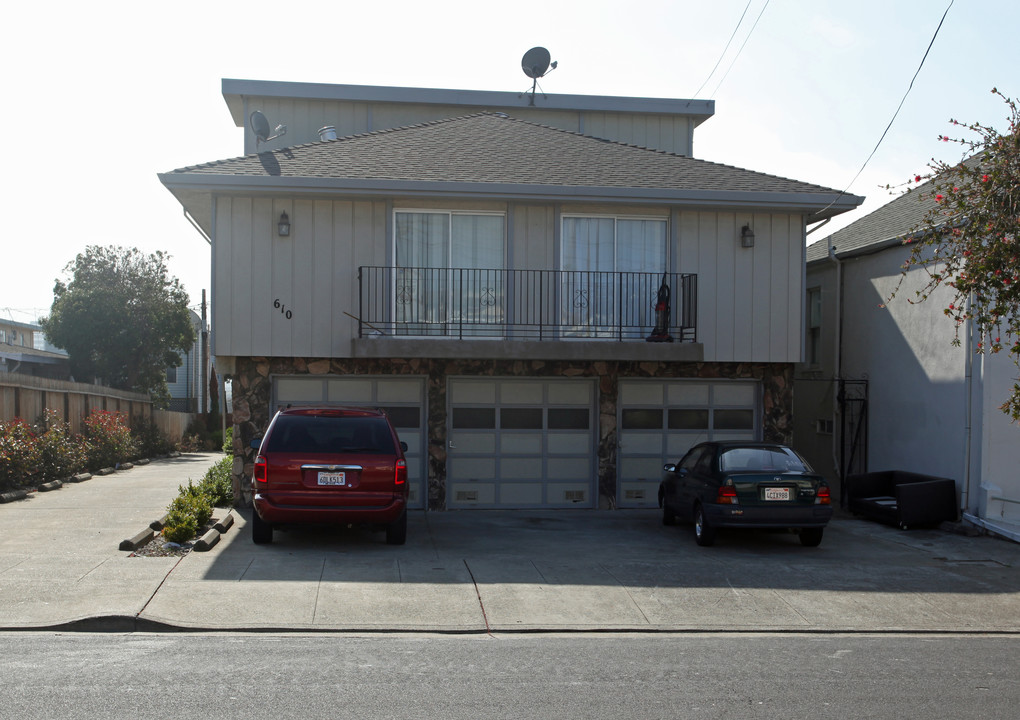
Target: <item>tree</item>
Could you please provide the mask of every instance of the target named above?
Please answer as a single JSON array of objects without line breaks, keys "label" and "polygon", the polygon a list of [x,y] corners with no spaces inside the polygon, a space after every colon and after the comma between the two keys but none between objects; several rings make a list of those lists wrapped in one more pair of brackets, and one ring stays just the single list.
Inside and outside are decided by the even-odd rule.
[{"label": "tree", "polygon": [[[1009,130],[1004,133],[979,123],[963,124],[951,119],[954,128],[963,128],[973,134],[968,138],[940,136],[940,141],[958,143],[964,150],[963,160],[955,165],[933,160],[929,163],[930,173],[913,178],[914,183],[929,180],[923,192],[935,202],[905,241],[913,245],[910,257],[904,265],[901,281],[912,268],[921,268],[927,275],[925,283],[910,302],[924,302],[938,287],[948,287],[950,301],[943,311],[956,325],[955,345],[960,345],[960,331],[968,332],[971,326],[977,336],[976,353],[1007,353],[1020,369],[1020,116],[1014,100],[993,89],[1009,108]],[[1000,408],[1015,421],[1020,420],[1020,377]]]},{"label": "tree", "polygon": [[170,276],[166,264],[169,255],[159,251],[147,256],[136,248],[90,246],[63,270],[69,277],[67,283],[57,279],[54,289],[54,299],[49,316],[39,321],[50,341],[68,351],[72,372],[78,377],[100,377],[111,387],[148,393],[165,406],[169,400],[165,369],[181,365],[180,351],[193,345],[195,334],[187,304],[188,296],[178,279]]}]

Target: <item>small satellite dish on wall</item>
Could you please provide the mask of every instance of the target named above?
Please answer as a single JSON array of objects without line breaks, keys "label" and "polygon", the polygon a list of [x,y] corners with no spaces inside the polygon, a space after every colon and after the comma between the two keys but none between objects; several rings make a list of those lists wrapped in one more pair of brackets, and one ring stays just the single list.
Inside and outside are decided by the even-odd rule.
[{"label": "small satellite dish on wall", "polygon": [[[539,46],[531,49],[524,54],[521,63],[522,69],[525,75],[534,81],[530,92],[529,105],[534,106],[535,93],[538,86],[536,81],[555,69],[558,63],[554,61],[550,63],[551,55],[547,49]],[[521,97],[526,93],[522,93],[518,96]]]},{"label": "small satellite dish on wall", "polygon": [[270,135],[270,127],[269,122],[265,115],[260,111],[256,110],[251,113],[249,117],[249,125],[256,139],[256,148],[258,149],[259,144],[278,138],[286,134],[288,128],[284,125],[277,125],[273,132],[276,134]]}]

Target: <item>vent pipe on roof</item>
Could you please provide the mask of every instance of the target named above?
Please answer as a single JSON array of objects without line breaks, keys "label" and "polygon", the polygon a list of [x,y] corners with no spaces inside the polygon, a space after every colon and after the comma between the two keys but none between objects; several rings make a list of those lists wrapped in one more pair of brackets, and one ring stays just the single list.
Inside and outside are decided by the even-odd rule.
[{"label": "vent pipe on roof", "polygon": [[337,138],[336,130],[334,126],[324,126],[318,130],[319,137],[320,141],[336,140]]}]

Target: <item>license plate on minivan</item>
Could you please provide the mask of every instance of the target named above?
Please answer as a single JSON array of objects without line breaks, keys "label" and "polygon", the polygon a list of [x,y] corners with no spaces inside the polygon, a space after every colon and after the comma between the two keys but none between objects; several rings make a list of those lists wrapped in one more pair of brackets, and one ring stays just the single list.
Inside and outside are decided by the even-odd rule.
[{"label": "license plate on minivan", "polygon": [[783,488],[764,488],[764,500],[769,501],[789,501],[791,498],[790,488],[785,487]]},{"label": "license plate on minivan", "polygon": [[345,472],[318,472],[318,486],[347,486],[346,476]]}]

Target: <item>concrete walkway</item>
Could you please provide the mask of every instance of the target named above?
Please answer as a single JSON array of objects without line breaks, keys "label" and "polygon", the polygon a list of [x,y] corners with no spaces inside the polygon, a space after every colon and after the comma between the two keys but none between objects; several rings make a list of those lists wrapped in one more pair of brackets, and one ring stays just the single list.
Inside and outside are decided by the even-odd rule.
[{"label": "concrete walkway", "polygon": [[803,548],[792,534],[721,533],[715,548],[697,548],[689,526],[663,527],[658,511],[479,511],[411,513],[407,546],[385,546],[382,535],[361,528],[277,530],[272,546],[254,546],[244,513],[211,551],[170,558],[131,557],[117,546],[159,516],[189,477],[197,481],[220,456],[209,454],[166,460],[0,507],[0,629],[74,628],[96,630],[157,630],[161,629],[380,632],[668,631],[937,632],[1020,632],[1020,545],[990,537],[967,537],[937,530],[903,531],[838,514],[819,548]]}]

